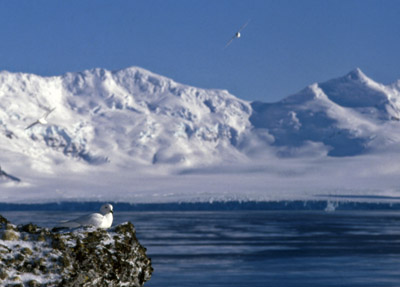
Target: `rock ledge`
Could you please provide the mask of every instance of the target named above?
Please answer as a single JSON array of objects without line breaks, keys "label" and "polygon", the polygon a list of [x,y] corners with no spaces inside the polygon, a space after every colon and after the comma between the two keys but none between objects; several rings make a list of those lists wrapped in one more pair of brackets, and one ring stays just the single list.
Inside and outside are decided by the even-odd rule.
[{"label": "rock ledge", "polygon": [[133,224],[129,222],[121,224],[107,231],[93,228],[82,228],[60,232],[57,232],[31,224],[15,226],[0,214],[0,286],[88,286],[141,286],[150,279],[152,272],[151,261],[146,255],[146,250],[137,240]]}]

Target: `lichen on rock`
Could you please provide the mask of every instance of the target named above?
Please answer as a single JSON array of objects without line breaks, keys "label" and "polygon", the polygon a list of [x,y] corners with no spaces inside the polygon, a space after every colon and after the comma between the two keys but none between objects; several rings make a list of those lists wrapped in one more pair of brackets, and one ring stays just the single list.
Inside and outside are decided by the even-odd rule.
[{"label": "lichen on rock", "polygon": [[109,230],[90,228],[82,228],[60,232],[56,232],[31,224],[16,226],[0,215],[0,278],[0,286],[13,286],[17,285],[24,286],[111,286],[141,286],[151,278],[152,271],[151,260],[147,257],[145,248],[138,242],[133,224],[129,222],[117,226]]}]

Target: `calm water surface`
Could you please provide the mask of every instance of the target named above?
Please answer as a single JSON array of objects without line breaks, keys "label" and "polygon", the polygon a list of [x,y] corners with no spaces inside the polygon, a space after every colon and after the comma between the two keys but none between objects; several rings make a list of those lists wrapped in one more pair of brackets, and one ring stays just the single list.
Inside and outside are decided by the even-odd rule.
[{"label": "calm water surface", "polygon": [[[130,221],[136,226],[138,240],[146,247],[154,268],[153,277],[144,286],[313,286],[400,286],[400,212],[368,211],[340,211],[329,213],[321,211],[199,211],[121,212],[115,211],[115,224]],[[32,222],[42,226],[51,227],[61,220],[73,218],[85,213],[69,212],[0,212],[15,224]]]}]

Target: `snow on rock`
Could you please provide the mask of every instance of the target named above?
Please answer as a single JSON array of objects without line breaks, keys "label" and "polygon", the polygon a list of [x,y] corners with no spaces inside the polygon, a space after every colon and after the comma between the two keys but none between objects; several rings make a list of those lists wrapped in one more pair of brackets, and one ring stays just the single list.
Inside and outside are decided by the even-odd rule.
[{"label": "snow on rock", "polygon": [[134,226],[129,222],[116,226],[109,231],[83,228],[69,232],[59,233],[31,224],[16,226],[0,215],[0,282],[1,286],[49,286],[141,286],[150,279],[152,272],[151,261],[146,255],[146,250],[137,240]]}]

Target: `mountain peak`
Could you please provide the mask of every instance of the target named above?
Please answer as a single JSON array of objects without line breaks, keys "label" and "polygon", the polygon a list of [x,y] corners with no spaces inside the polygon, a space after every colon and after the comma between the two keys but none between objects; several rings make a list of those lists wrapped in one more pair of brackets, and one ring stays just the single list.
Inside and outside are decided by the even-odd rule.
[{"label": "mountain peak", "polygon": [[365,82],[370,80],[362,71],[361,69],[357,67],[346,75],[346,78],[354,81],[358,81]]},{"label": "mountain peak", "polygon": [[346,107],[358,108],[365,107],[382,107],[388,100],[388,95],[385,86],[376,82],[368,77],[358,68],[356,68],[345,76],[327,81],[319,84],[319,86],[328,97],[331,100],[337,104]]}]

